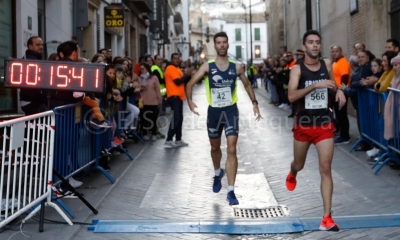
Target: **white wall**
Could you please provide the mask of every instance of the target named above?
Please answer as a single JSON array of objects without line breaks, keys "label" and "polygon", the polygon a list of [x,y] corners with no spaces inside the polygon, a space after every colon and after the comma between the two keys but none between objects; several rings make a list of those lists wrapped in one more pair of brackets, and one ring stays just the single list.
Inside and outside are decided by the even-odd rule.
[{"label": "white wall", "polygon": [[[24,55],[27,48],[27,41],[31,36],[38,35],[38,19],[37,0],[16,0],[16,6],[17,10],[16,15],[16,39],[17,57],[21,57]],[[32,30],[28,30],[28,15],[32,20]]]},{"label": "white wall", "polygon": [[72,0],[62,0],[64,1],[56,0],[46,0],[46,33],[47,41],[55,41],[62,42],[66,41],[71,40],[72,34],[72,12],[73,8],[72,4]]},{"label": "white wall", "polygon": [[[188,2],[190,1],[182,1],[182,4],[180,5],[181,9],[180,11],[183,21],[183,31],[184,33],[180,35],[183,38],[181,39],[185,39],[184,42],[188,42],[190,41],[189,34],[189,7]],[[189,59],[189,53],[190,49],[189,45],[185,44],[184,44],[182,48],[183,49],[182,54],[182,60],[186,60]]]}]

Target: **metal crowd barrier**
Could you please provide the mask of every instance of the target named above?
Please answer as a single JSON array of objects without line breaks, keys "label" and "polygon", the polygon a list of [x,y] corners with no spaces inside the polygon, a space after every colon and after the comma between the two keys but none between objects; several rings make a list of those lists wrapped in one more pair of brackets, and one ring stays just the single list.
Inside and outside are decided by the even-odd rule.
[{"label": "metal crowd barrier", "polygon": [[368,142],[369,144],[373,144],[386,151],[387,149],[387,142],[383,136],[383,130],[384,122],[383,113],[385,101],[385,94],[377,92],[372,89],[366,89],[364,90],[360,90],[357,92],[358,96],[358,117],[360,120],[360,138],[350,150],[351,153],[357,145],[361,142]]},{"label": "metal crowd barrier", "polygon": [[[92,115],[92,112],[90,107],[80,104],[70,104],[64,106],[58,107],[53,110],[55,114],[56,121],[55,142],[55,156],[54,167],[64,178],[68,178],[90,166],[100,171],[109,179],[111,183],[115,182],[114,178],[98,164],[101,152],[101,138],[104,132],[103,129],[94,128],[89,122]],[[57,181],[57,184],[61,181]]]},{"label": "metal crowd barrier", "polygon": [[49,111],[7,121],[0,123],[0,152],[1,156],[0,189],[1,210],[0,225],[0,229],[18,217],[32,208],[37,207],[21,222],[23,223],[31,217],[41,210],[39,225],[39,230],[43,232],[44,210],[45,205],[53,207],[62,217],[68,224],[72,225],[72,223],[60,208],[55,204],[51,202],[51,193],[54,152],[55,124],[55,117],[53,111]]},{"label": "metal crowd barrier", "polygon": [[[383,162],[379,168],[375,171],[376,175],[383,167],[387,163],[392,160],[396,162],[396,163],[400,165],[400,158],[399,160],[400,152],[400,115],[399,117],[400,111],[400,90],[391,88],[389,88],[388,91],[393,93],[393,128],[394,138],[387,141],[387,150],[385,154],[380,157],[380,159],[371,167],[373,168],[377,165],[378,165],[380,161],[384,161]],[[382,137],[383,135],[383,129],[382,131]]]}]

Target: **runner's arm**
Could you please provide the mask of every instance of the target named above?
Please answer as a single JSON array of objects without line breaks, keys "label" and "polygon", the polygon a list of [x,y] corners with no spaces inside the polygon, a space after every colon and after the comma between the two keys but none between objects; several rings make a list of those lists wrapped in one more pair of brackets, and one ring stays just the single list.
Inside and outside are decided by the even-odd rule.
[{"label": "runner's arm", "polygon": [[236,70],[238,74],[238,75],[242,82],[249,96],[251,101],[254,103],[253,101],[257,100],[256,99],[253,89],[249,81],[246,77],[244,73],[244,71],[242,67],[238,64],[236,64]]},{"label": "runner's arm", "polygon": [[187,84],[186,87],[186,96],[188,100],[189,101],[187,102],[192,101],[192,94],[193,86],[202,79],[204,75],[208,73],[208,63],[206,62],[205,64],[204,62],[201,66],[196,72]]},{"label": "runner's arm", "polygon": [[298,89],[298,86],[301,74],[299,65],[294,65],[296,66],[293,66],[290,72],[289,78],[288,93],[288,99],[290,102],[294,102],[302,98],[311,92],[316,89],[316,84],[311,85],[303,89]]}]

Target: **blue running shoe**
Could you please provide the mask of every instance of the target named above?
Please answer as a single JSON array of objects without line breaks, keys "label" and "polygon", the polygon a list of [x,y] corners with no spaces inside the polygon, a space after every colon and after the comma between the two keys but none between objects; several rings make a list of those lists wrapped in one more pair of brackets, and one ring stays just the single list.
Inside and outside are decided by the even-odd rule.
[{"label": "blue running shoe", "polygon": [[222,187],[221,180],[224,176],[225,172],[222,168],[219,176],[214,176],[213,191],[213,192],[218,193],[221,189]]},{"label": "blue running shoe", "polygon": [[227,195],[227,200],[229,203],[229,205],[238,205],[239,203],[235,195],[234,191],[229,191]]}]

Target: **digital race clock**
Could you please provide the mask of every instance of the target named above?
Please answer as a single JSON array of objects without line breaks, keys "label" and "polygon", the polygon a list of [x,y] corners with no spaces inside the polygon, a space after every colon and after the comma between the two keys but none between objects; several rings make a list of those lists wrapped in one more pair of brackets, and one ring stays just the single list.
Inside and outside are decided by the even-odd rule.
[{"label": "digital race clock", "polygon": [[6,58],[5,61],[4,85],[7,87],[43,89],[64,90],[78,91],[83,92],[102,92],[105,88],[105,64],[84,63],[78,62],[51,61],[24,59],[20,59]]}]

